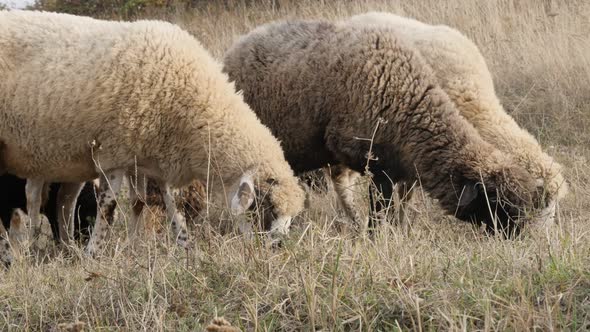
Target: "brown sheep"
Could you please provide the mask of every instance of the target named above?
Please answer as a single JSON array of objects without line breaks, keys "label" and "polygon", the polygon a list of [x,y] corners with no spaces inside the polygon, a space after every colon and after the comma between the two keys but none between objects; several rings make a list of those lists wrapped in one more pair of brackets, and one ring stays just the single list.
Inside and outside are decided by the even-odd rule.
[{"label": "brown sheep", "polygon": [[237,41],[225,55],[224,68],[260,119],[280,139],[287,159],[297,174],[329,165],[338,165],[363,173],[368,169],[386,198],[391,197],[393,184],[419,177],[423,187],[447,212],[465,221],[482,221],[490,228],[518,225],[514,220],[532,206],[537,197],[537,184],[531,175],[501,152],[483,140],[473,126],[462,118],[449,98],[437,84],[431,71],[417,51],[395,37],[395,33],[386,27],[350,28],[323,21],[295,21],[273,23],[259,27]]},{"label": "brown sheep", "polygon": [[514,160],[536,178],[539,183],[543,183],[546,204],[541,205],[542,210],[536,212],[535,220],[541,225],[549,225],[555,215],[558,202],[564,198],[568,190],[561,165],[545,152],[535,138],[517,123],[504,109],[496,95],[492,77],[485,60],[477,46],[468,38],[456,29],[443,25],[431,25],[412,19],[385,12],[371,12],[351,17],[340,24],[363,27],[369,25],[385,26],[395,30],[395,35],[414,46],[432,69],[441,87],[448,95],[459,111],[478,131],[482,137],[502,151],[512,156]]}]

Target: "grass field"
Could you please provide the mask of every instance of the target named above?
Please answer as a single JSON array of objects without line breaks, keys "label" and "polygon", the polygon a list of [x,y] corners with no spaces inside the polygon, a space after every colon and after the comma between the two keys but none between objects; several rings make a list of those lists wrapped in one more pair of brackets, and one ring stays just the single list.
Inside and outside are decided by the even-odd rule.
[{"label": "grass field", "polygon": [[[369,10],[385,10],[434,23],[443,23],[458,28],[475,41],[488,61],[499,95],[506,109],[541,142],[545,149],[564,166],[571,192],[558,208],[557,225],[549,234],[527,233],[514,241],[485,236],[480,230],[442,215],[434,202],[420,193],[412,202],[412,228],[407,232],[392,226],[384,227],[373,239],[352,236],[333,227],[342,218],[333,194],[314,194],[311,208],[300,216],[283,248],[271,250],[262,243],[248,240],[231,233],[223,234],[214,219],[192,226],[199,252],[185,253],[167,238],[167,224],[131,247],[124,238],[125,211],[121,210],[111,238],[111,255],[104,259],[88,261],[77,248],[41,263],[29,258],[17,261],[9,271],[0,271],[0,330],[157,330],[201,331],[214,317],[223,316],[233,325],[245,331],[468,330],[496,331],[551,330],[590,331],[590,76],[590,2],[582,0],[454,0],[378,1],[279,0],[261,4],[232,0],[211,2],[188,12],[155,12],[144,15],[177,23],[195,35],[218,58],[237,36],[264,22],[281,18],[325,18],[334,20]],[[156,210],[151,219],[162,222]]]}]

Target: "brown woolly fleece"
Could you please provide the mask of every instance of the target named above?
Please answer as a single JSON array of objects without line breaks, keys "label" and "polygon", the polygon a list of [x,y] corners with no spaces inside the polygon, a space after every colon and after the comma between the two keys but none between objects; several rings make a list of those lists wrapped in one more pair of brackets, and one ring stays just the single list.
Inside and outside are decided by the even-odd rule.
[{"label": "brown woolly fleece", "polygon": [[328,164],[342,164],[360,173],[365,170],[369,149],[374,159],[368,165],[377,183],[384,184],[419,177],[423,188],[439,201],[445,210],[463,220],[480,220],[489,225],[493,224],[490,207],[503,225],[508,225],[510,221],[532,205],[533,197],[537,195],[535,181],[526,171],[480,137],[472,125],[462,118],[449,98],[437,84],[435,78],[417,51],[396,38],[391,29],[376,27],[352,28],[321,21],[294,21],[273,23],[259,27],[237,41],[226,54],[224,70],[242,91],[246,101],[281,141],[288,161],[297,173],[319,168]]},{"label": "brown woolly fleece", "polygon": [[384,12],[370,12],[355,16],[340,23],[352,26],[378,25],[393,28],[396,36],[413,45],[432,69],[438,82],[456,106],[462,116],[466,118],[478,131],[485,140],[512,156],[518,164],[522,166],[537,179],[544,183],[544,188],[547,199],[539,216],[553,218],[556,205],[568,192],[568,186],[563,176],[562,167],[550,156],[544,152],[535,138],[518,124],[503,108],[495,92],[493,80],[483,56],[477,46],[468,38],[456,29],[442,25],[431,25],[412,19]]},{"label": "brown woolly fleece", "polygon": [[253,173],[255,185],[270,194],[275,211],[280,216],[293,216],[303,208],[304,194],[285,159],[279,143],[258,119],[221,71],[221,65],[212,58],[196,39],[175,25],[159,21],[111,22],[62,14],[24,11],[2,11],[0,16],[0,142],[4,142],[3,161],[7,172],[23,178],[39,178],[49,182],[82,182],[96,178],[101,170],[107,171],[135,166],[148,175],[177,187],[185,185],[194,179],[209,180],[212,189],[219,192],[238,182],[244,172]]}]

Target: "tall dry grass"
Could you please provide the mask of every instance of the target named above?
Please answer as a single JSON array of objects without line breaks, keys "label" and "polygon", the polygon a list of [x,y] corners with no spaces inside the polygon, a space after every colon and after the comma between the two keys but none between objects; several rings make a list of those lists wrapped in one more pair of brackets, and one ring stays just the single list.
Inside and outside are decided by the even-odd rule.
[{"label": "tall dry grass", "polygon": [[473,39],[483,52],[494,76],[498,92],[507,110],[543,144],[565,167],[572,190],[558,211],[558,224],[551,234],[531,233],[512,241],[483,236],[478,230],[441,215],[436,205],[422,194],[412,202],[412,228],[408,233],[387,225],[372,239],[338,232],[334,226],[341,218],[333,194],[313,196],[311,208],[301,215],[283,249],[271,250],[260,241],[251,241],[232,234],[221,234],[214,220],[192,226],[200,252],[185,253],[166,238],[166,232],[154,233],[131,249],[125,239],[123,222],[115,227],[109,259],[86,260],[76,248],[40,264],[29,258],[17,262],[10,271],[0,273],[0,330],[54,330],[84,326],[89,330],[201,330],[214,316],[223,316],[243,330],[275,331],[396,330],[580,330],[590,330],[590,176],[589,159],[590,127],[590,3],[586,1],[489,0],[351,1],[278,0],[261,3],[228,0],[203,5],[190,12],[149,13],[145,16],[169,20],[189,30],[219,58],[237,36],[262,23],[279,18],[318,18],[337,19],[369,10],[387,10],[429,22],[453,25]]}]

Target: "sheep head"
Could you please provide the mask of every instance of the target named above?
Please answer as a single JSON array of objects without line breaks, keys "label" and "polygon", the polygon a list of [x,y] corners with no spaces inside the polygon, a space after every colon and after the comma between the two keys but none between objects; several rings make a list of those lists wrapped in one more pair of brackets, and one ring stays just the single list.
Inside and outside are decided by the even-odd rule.
[{"label": "sheep head", "polygon": [[259,177],[255,178],[251,175],[246,173],[240,178],[238,187],[231,199],[230,211],[235,215],[249,213],[253,215],[259,225],[259,229],[263,231],[269,232],[273,241],[277,236],[286,235],[289,231],[290,224],[292,218],[303,209],[305,197],[304,191],[298,184],[296,178],[292,176],[280,179],[272,177]]},{"label": "sheep head", "polygon": [[484,174],[472,174],[458,183],[463,184],[455,187],[461,190],[455,193],[457,200],[456,215],[459,219],[484,223],[488,231],[499,231],[508,236],[514,235],[519,233],[523,224],[529,217],[532,211],[536,210],[541,204],[540,199],[540,190],[542,186],[525,170],[518,166],[509,166]]}]

